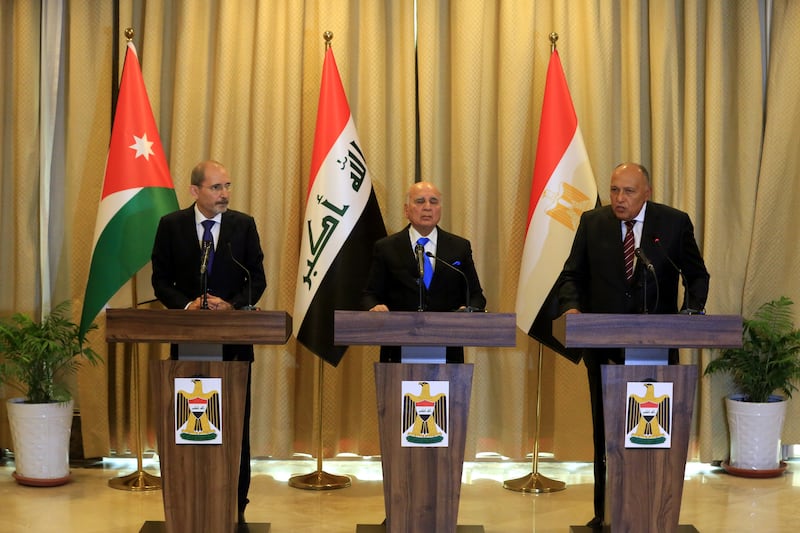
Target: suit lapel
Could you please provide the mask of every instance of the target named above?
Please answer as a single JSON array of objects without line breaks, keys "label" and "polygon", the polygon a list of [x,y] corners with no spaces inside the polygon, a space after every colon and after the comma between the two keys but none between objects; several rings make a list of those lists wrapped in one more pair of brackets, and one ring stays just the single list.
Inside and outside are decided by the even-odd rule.
[{"label": "suit lapel", "polygon": [[[625,274],[625,262],[622,236],[621,223],[610,208],[603,223],[605,227],[603,233],[607,235],[610,242],[610,256],[607,261],[615,266],[613,268],[618,272],[618,276],[621,281],[626,284],[628,283]],[[634,272],[634,280],[635,278],[635,270]]]}]

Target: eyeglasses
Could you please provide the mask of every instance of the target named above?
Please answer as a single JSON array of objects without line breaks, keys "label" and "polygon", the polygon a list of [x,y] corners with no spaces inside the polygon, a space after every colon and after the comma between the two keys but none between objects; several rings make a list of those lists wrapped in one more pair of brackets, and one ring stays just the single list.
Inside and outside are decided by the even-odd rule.
[{"label": "eyeglasses", "polygon": [[231,189],[231,183],[225,183],[223,184],[217,184],[210,186],[200,186],[201,188],[205,188],[209,189],[213,192],[216,193],[220,193],[223,189],[226,191],[230,191]]}]

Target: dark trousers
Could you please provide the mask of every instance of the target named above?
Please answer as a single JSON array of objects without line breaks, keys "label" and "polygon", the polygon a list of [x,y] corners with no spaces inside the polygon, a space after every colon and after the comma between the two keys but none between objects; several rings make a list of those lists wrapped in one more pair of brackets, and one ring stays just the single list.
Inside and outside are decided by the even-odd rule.
[{"label": "dark trousers", "polygon": [[251,479],[251,471],[250,430],[251,404],[252,362],[248,366],[247,390],[246,395],[244,414],[242,442],[242,446],[237,494],[238,510],[243,513],[246,506],[249,502],[248,496]]},{"label": "dark trousers", "polygon": [[[594,451],[593,455],[594,471],[594,509],[595,517],[603,521],[605,512],[606,462],[606,447],[603,402],[601,366],[608,364],[624,364],[624,351],[620,349],[590,349],[584,351],[583,357],[587,370],[591,408]],[[669,350],[669,364],[678,364],[678,350]]]}]

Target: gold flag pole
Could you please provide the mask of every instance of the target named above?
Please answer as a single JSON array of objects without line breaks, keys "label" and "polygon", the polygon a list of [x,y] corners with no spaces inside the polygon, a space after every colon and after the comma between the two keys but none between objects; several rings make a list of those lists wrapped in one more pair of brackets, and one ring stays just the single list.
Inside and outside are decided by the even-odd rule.
[{"label": "gold flag pole", "polygon": [[[318,381],[317,386],[317,417],[316,424],[319,435],[317,454],[317,470],[309,474],[293,476],[289,480],[289,485],[296,488],[312,490],[329,490],[350,487],[351,481],[349,477],[327,473],[322,470],[323,444],[322,431],[323,389],[324,367],[322,358],[318,357],[317,376]],[[330,48],[333,35],[332,31],[325,31],[323,35],[326,51]]]},{"label": "gold flag pole", "polygon": [[[161,478],[143,470],[143,448],[141,432],[141,413],[139,368],[138,349],[138,343],[131,344],[133,365],[132,382],[134,393],[133,401],[134,405],[135,422],[134,426],[136,447],[137,465],[137,471],[120,477],[110,479],[108,483],[111,488],[132,491],[151,491],[161,489]],[[131,279],[133,302],[132,307],[137,309],[137,291],[136,274]],[[132,29],[127,29],[126,36],[130,30],[130,38],[132,38]]]},{"label": "gold flag pole", "polygon": [[[143,470],[141,428],[141,407],[139,385],[140,381],[139,376],[138,343],[132,343],[131,350],[133,366],[132,373],[132,380],[135,421],[134,427],[136,435],[137,470],[130,474],[108,480],[109,486],[116,489],[134,491],[146,491],[157,490],[161,488],[160,477],[148,473]],[[138,297],[136,273],[131,278],[132,308],[137,308]],[[134,33],[133,28],[125,28],[124,32],[127,42],[133,41]]]},{"label": "gold flag pole", "polygon": [[505,481],[503,487],[507,489],[522,492],[532,492],[536,493],[560,491],[566,489],[566,484],[561,481],[551,479],[541,475],[538,471],[539,439],[541,414],[541,398],[543,358],[543,349],[540,342],[538,353],[538,370],[537,383],[536,416],[534,446],[532,462],[532,473],[520,478]]},{"label": "gold flag pole", "polygon": [[309,474],[293,476],[289,480],[289,485],[295,488],[311,490],[329,490],[349,487],[352,484],[350,478],[346,476],[331,474],[322,470],[323,457],[322,430],[322,406],[324,366],[322,359],[318,357],[318,362],[317,411],[318,409],[316,424],[319,434],[317,454],[317,470]]},{"label": "gold flag pole", "polygon": [[[538,472],[539,449],[539,443],[541,412],[541,400],[542,380],[543,358],[543,346],[539,342],[538,357],[538,373],[537,380],[536,413],[534,447],[532,461],[532,473],[520,478],[505,481],[503,487],[510,490],[539,493],[546,492],[554,492],[566,489],[565,482],[547,478]],[[549,38],[551,45],[551,53],[556,50],[556,42],[558,39],[558,34],[554,32],[549,34]]]}]

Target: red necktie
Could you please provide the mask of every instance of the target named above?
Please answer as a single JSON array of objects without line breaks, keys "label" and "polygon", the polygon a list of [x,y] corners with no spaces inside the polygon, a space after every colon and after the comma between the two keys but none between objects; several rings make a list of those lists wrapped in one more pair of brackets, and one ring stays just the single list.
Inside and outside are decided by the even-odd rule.
[{"label": "red necktie", "polygon": [[626,229],[627,227],[623,243],[625,266],[626,279],[630,282],[633,277],[634,267],[634,259],[635,241],[633,229],[636,220],[631,220],[629,221],[625,221]]}]

